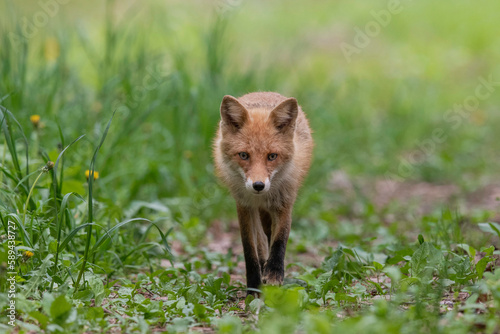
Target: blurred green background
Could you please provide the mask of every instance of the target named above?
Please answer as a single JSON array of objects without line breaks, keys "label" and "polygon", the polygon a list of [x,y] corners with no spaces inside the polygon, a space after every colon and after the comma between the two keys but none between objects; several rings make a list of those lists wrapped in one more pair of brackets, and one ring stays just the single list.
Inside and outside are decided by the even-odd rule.
[{"label": "blurred green background", "polygon": [[[60,125],[67,144],[82,133],[87,136],[67,153],[64,192],[75,191],[84,194],[84,172],[107,121],[116,109],[116,115],[96,166],[100,174],[95,197],[116,208],[116,216],[133,201],[158,201],[168,204],[178,221],[194,216],[208,222],[221,217],[234,217],[233,203],[226,191],[216,184],[211,157],[211,142],[219,117],[219,104],[224,94],[239,96],[252,91],[274,91],[297,98],[310,119],[316,143],[314,164],[297,203],[296,215],[312,219],[338,206],[339,199],[328,189],[333,171],[340,170],[351,178],[360,177],[370,180],[385,179],[455,185],[467,193],[493,182],[498,174],[500,140],[499,85],[494,85],[489,95],[462,115],[452,109],[474,95],[482,79],[499,82],[500,43],[497,28],[498,1],[485,1],[480,5],[466,1],[406,1],[399,4],[397,13],[390,14],[388,2],[304,1],[120,1],[54,2],[3,2],[1,9],[0,90],[4,106],[13,112],[28,135],[36,136],[28,117],[39,114],[43,127],[36,133],[38,145],[31,145],[31,151],[41,148],[54,158],[58,153]],[[348,44],[358,49],[348,58],[342,50]],[[428,144],[437,129],[441,141]],[[369,37],[359,37],[368,28]],[[34,166],[42,165],[42,161],[32,160]],[[377,23],[376,17],[382,17],[386,22]]]}]

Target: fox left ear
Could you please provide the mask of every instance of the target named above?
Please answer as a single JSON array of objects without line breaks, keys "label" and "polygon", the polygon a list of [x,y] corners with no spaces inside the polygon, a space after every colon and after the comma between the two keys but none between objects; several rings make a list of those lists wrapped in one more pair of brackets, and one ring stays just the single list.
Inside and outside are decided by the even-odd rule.
[{"label": "fox left ear", "polygon": [[289,130],[294,128],[295,123],[298,113],[298,104],[296,98],[288,98],[272,110],[270,116],[271,120],[276,128],[281,132],[285,132]]},{"label": "fox left ear", "polygon": [[229,95],[225,95],[223,99],[221,104],[220,111],[223,124],[230,128],[232,131],[236,131],[240,130],[248,119],[249,118],[248,113],[244,106],[235,98]]}]

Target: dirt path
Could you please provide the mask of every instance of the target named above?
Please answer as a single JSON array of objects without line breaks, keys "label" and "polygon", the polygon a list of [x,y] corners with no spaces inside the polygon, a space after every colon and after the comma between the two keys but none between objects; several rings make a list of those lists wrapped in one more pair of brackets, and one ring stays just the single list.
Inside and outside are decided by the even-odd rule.
[{"label": "dirt path", "polygon": [[500,220],[500,182],[489,184],[471,191],[464,191],[456,184],[437,184],[425,182],[407,181],[399,181],[379,178],[371,179],[351,176],[341,170],[332,172],[328,189],[343,196],[348,201],[359,197],[364,198],[375,205],[379,211],[394,205],[413,209],[417,215],[427,214],[433,210],[444,207],[456,207],[460,212],[467,213],[476,210],[484,210],[496,212],[495,220]]}]

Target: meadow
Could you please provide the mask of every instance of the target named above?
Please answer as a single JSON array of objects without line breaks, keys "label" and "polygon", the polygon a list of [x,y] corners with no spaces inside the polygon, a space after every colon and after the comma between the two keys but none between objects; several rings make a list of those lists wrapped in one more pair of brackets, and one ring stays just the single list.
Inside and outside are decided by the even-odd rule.
[{"label": "meadow", "polygon": [[[500,43],[497,20],[500,3],[488,0],[480,5],[465,1],[283,1],[220,0],[209,3],[201,1],[87,1],[43,0],[39,2],[3,2],[0,6],[0,305],[0,331],[10,333],[189,333],[500,333],[500,111]],[[313,165],[296,202],[287,253],[285,284],[281,287],[263,287],[261,298],[245,297],[245,269],[233,198],[215,179],[211,152],[212,140],[220,117],[219,108],[223,95],[240,96],[251,91],[274,91],[296,98],[309,118],[315,142]]]}]

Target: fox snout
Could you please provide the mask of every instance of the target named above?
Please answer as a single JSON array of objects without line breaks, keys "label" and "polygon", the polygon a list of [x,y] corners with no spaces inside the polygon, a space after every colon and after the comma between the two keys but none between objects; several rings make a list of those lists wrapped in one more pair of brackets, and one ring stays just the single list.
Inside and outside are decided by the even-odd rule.
[{"label": "fox snout", "polygon": [[267,176],[264,180],[258,180],[254,181],[251,177],[247,177],[246,180],[245,185],[246,189],[255,194],[259,194],[268,192],[271,186],[271,182]]},{"label": "fox snout", "polygon": [[259,181],[253,183],[253,189],[257,191],[261,191],[265,188],[265,184],[263,182]]}]

